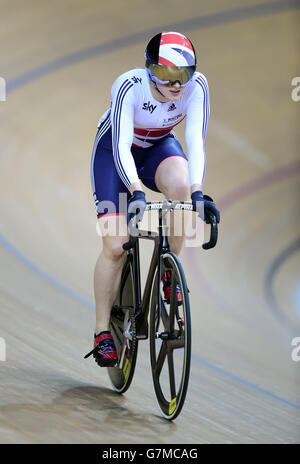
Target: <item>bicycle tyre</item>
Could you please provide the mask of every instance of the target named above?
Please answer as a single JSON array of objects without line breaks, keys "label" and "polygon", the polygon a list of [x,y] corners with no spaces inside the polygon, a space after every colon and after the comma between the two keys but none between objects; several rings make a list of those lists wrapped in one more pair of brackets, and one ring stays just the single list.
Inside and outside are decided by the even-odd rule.
[{"label": "bicycle tyre", "polygon": [[[110,319],[110,328],[115,344],[118,355],[118,365],[115,367],[108,367],[108,373],[113,389],[117,392],[121,394],[128,390],[132,381],[135,369],[138,347],[138,342],[136,339],[135,314],[134,316],[135,308],[132,264],[128,258],[124,265],[117,297],[112,309]],[[131,340],[125,337],[125,330],[126,326],[132,337]]]},{"label": "bicycle tyre", "polygon": [[[163,254],[162,265],[162,275],[167,270],[171,270],[173,276],[172,283],[173,288],[179,285],[182,297],[182,301],[179,306],[175,289],[169,303],[164,300],[162,285],[160,283],[159,296],[161,303],[161,317],[159,320],[158,302],[158,267],[156,270],[152,292],[150,312],[150,355],[154,388],[159,408],[164,418],[171,420],[175,419],[181,411],[186,397],[188,386],[190,370],[191,352],[191,327],[190,308],[188,292],[185,276],[181,265],[176,255],[170,252]],[[167,333],[168,339],[161,338],[157,338],[157,334],[162,330],[161,335],[163,338]],[[176,355],[176,367],[174,358]]]}]

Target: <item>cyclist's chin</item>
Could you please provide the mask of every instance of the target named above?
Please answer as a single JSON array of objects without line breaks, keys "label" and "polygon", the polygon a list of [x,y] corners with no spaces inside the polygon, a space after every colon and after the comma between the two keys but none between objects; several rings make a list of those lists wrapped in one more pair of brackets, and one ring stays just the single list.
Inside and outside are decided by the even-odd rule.
[{"label": "cyclist's chin", "polygon": [[168,89],[166,93],[166,95],[170,102],[171,101],[175,101],[179,100],[183,93],[184,89],[174,90]]},{"label": "cyclist's chin", "polygon": [[175,101],[179,100],[182,95],[184,91],[184,88],[179,86],[171,87],[167,85],[161,84],[157,84],[157,87],[160,92],[164,97],[166,102],[169,101]]}]

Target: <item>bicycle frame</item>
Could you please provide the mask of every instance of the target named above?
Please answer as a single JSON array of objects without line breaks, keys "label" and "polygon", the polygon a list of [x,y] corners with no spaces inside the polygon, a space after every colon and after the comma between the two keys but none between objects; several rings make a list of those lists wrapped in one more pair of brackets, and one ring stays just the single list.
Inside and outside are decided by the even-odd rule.
[{"label": "bicycle frame", "polygon": [[[154,247],[145,285],[144,291],[142,296],[141,287],[140,265],[139,240],[136,240],[134,246],[129,250],[127,259],[131,261],[133,270],[134,291],[136,296],[136,308],[135,308],[137,319],[137,340],[148,339],[148,323],[147,325],[150,303],[150,299],[156,267],[158,266],[159,276],[161,273],[161,262],[160,258],[161,254],[169,250],[169,246],[167,236],[167,229],[165,216],[161,210],[159,212],[159,225],[158,227],[159,233],[151,233],[148,231],[139,230],[137,239],[154,240]],[[160,281],[158,278],[158,284]]]},{"label": "bicycle frame", "polygon": [[[160,257],[169,250],[167,234],[167,228],[166,215],[169,211],[177,209],[195,211],[195,209],[191,203],[175,202],[165,200],[162,202],[153,202],[147,203],[146,210],[158,210],[159,216],[159,220],[158,233],[139,230],[137,235],[137,225],[133,217],[129,222],[130,235],[129,242],[123,245],[123,248],[128,251],[127,260],[130,260],[132,264],[135,300],[135,312],[137,319],[137,340],[148,339],[148,318],[151,294],[156,266],[158,269],[158,275],[157,284],[159,293],[159,288],[161,277],[161,261]],[[141,293],[140,258],[139,251],[139,239],[154,240],[155,244],[143,294]],[[204,244],[202,248],[206,249],[214,247],[217,240],[217,224],[214,216],[210,218],[211,230],[210,241]],[[159,300],[159,313],[161,303]]]}]

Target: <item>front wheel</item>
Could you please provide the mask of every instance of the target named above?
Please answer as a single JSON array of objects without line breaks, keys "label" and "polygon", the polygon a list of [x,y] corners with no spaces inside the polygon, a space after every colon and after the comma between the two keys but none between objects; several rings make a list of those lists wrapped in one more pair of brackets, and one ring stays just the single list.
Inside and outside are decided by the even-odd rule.
[{"label": "front wheel", "polygon": [[[190,309],[188,291],[183,270],[178,258],[173,253],[169,252],[162,255],[162,270],[159,276],[157,268],[152,291],[150,314],[150,352],[153,382],[158,404],[162,414],[165,418],[171,420],[177,417],[183,406],[187,391],[190,371],[191,349],[191,330]],[[164,292],[163,287],[162,277],[168,275],[170,287],[168,292]]]}]

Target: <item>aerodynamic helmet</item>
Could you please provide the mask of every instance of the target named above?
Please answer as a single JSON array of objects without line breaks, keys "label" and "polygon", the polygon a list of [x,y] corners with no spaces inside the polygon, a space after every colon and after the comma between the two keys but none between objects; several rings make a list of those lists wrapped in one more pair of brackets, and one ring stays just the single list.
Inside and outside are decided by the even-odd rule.
[{"label": "aerodynamic helmet", "polygon": [[196,69],[196,56],[194,48],[190,40],[182,34],[177,32],[161,32],[153,37],[149,42],[145,51],[145,65],[150,79],[162,84],[172,83],[178,81],[182,85],[186,85],[193,75]]}]

